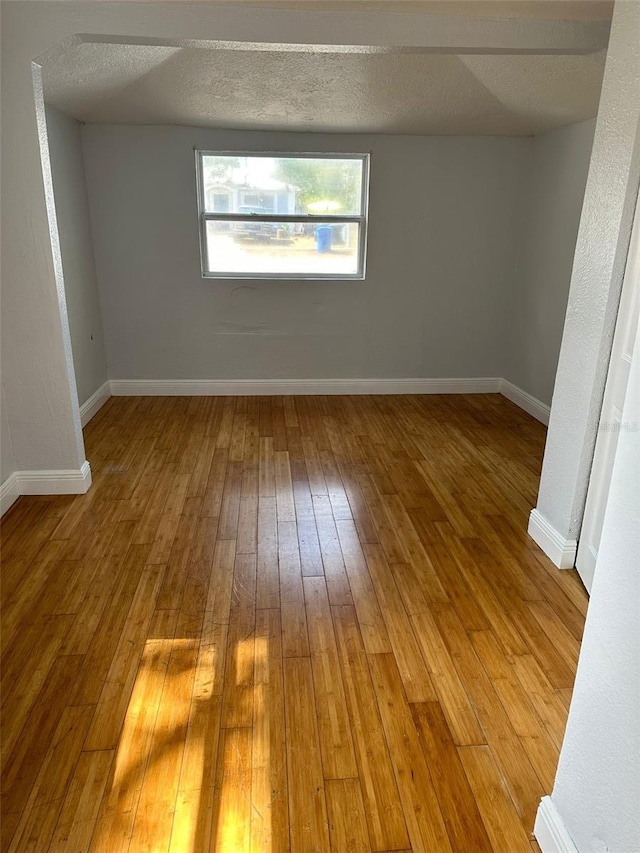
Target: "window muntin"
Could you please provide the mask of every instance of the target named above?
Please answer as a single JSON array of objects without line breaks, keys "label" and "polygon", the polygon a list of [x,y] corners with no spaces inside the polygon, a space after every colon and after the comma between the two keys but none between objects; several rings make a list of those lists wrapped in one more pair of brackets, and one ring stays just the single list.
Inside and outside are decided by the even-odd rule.
[{"label": "window muntin", "polygon": [[364,154],[281,154],[211,152],[199,151],[197,155],[202,272],[204,277],[223,278],[364,279],[369,156]]}]

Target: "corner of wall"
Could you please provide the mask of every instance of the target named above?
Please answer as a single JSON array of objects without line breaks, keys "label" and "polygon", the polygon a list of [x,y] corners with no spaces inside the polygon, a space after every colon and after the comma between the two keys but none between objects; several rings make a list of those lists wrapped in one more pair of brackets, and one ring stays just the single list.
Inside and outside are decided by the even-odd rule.
[{"label": "corner of wall", "polygon": [[18,497],[17,488],[17,483],[15,475],[16,465],[11,436],[8,416],[4,394],[4,390],[0,388],[0,453],[1,457],[0,472],[0,516],[6,511]]},{"label": "corner of wall", "polygon": [[546,406],[550,404],[559,356],[574,255],[590,161],[595,126],[594,119],[555,129],[532,137],[527,172],[523,181],[520,232],[511,309],[505,331],[508,351],[503,373],[507,380],[539,400]]},{"label": "corner of wall", "polygon": [[557,568],[564,569],[574,568],[577,550],[577,541],[567,539],[560,534],[538,509],[533,509],[530,514],[528,529],[528,534],[536,543]]},{"label": "corner of wall", "polygon": [[534,827],[534,835],[543,853],[579,853],[553,801],[551,796],[542,797],[536,816]]},{"label": "corner of wall", "polygon": [[0,486],[0,516],[10,509],[17,499],[22,496],[49,495],[82,495],[88,491],[92,483],[92,477],[89,462],[85,460],[79,469],[65,470],[43,470],[17,471],[12,473]]},{"label": "corner of wall", "polygon": [[93,237],[84,161],[81,127],[79,122],[46,104],[47,133],[62,266],[64,274],[64,288],[73,356],[73,364],[79,403],[84,406],[100,389],[107,379],[106,357],[101,303],[98,289]]}]

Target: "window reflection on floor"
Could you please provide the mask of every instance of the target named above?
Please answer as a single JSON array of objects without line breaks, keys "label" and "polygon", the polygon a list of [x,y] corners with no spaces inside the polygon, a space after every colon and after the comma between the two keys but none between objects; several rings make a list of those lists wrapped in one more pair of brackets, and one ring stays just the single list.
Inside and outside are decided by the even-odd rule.
[{"label": "window reflection on floor", "polygon": [[240,697],[253,721],[253,727],[221,728],[222,678],[224,672],[227,625],[212,625],[212,635],[202,640],[156,638],[146,642],[116,752],[113,773],[104,796],[91,849],[100,853],[128,846],[131,852],[165,850],[186,853],[207,850],[234,853],[250,849],[254,838],[254,848],[270,852],[271,768],[269,719],[264,707],[269,688],[268,636],[246,638],[227,650],[227,667],[234,667],[236,686],[247,681],[253,686]]}]

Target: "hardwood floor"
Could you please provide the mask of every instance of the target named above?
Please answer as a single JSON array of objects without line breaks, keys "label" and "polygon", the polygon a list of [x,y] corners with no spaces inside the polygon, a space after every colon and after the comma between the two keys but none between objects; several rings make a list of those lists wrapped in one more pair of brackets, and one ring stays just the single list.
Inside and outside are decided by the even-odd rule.
[{"label": "hardwood floor", "polygon": [[86,496],[21,498],[3,519],[2,849],[9,851],[139,851],[197,853],[204,851],[447,851],[515,853],[536,850],[531,831],[539,798],[552,789],[588,599],[574,571],[558,572],[525,534],[528,513],[535,501],[545,432],[543,427],[499,395],[473,396],[206,398],[112,398],[84,431],[95,484]]}]

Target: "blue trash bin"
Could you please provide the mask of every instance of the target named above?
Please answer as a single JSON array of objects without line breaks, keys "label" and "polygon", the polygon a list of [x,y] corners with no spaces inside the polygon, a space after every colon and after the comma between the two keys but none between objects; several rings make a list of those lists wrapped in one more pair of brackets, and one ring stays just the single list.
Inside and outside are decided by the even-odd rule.
[{"label": "blue trash bin", "polygon": [[332,245],[332,227],[328,225],[317,226],[316,233],[316,244],[318,253],[326,253],[331,251]]}]

